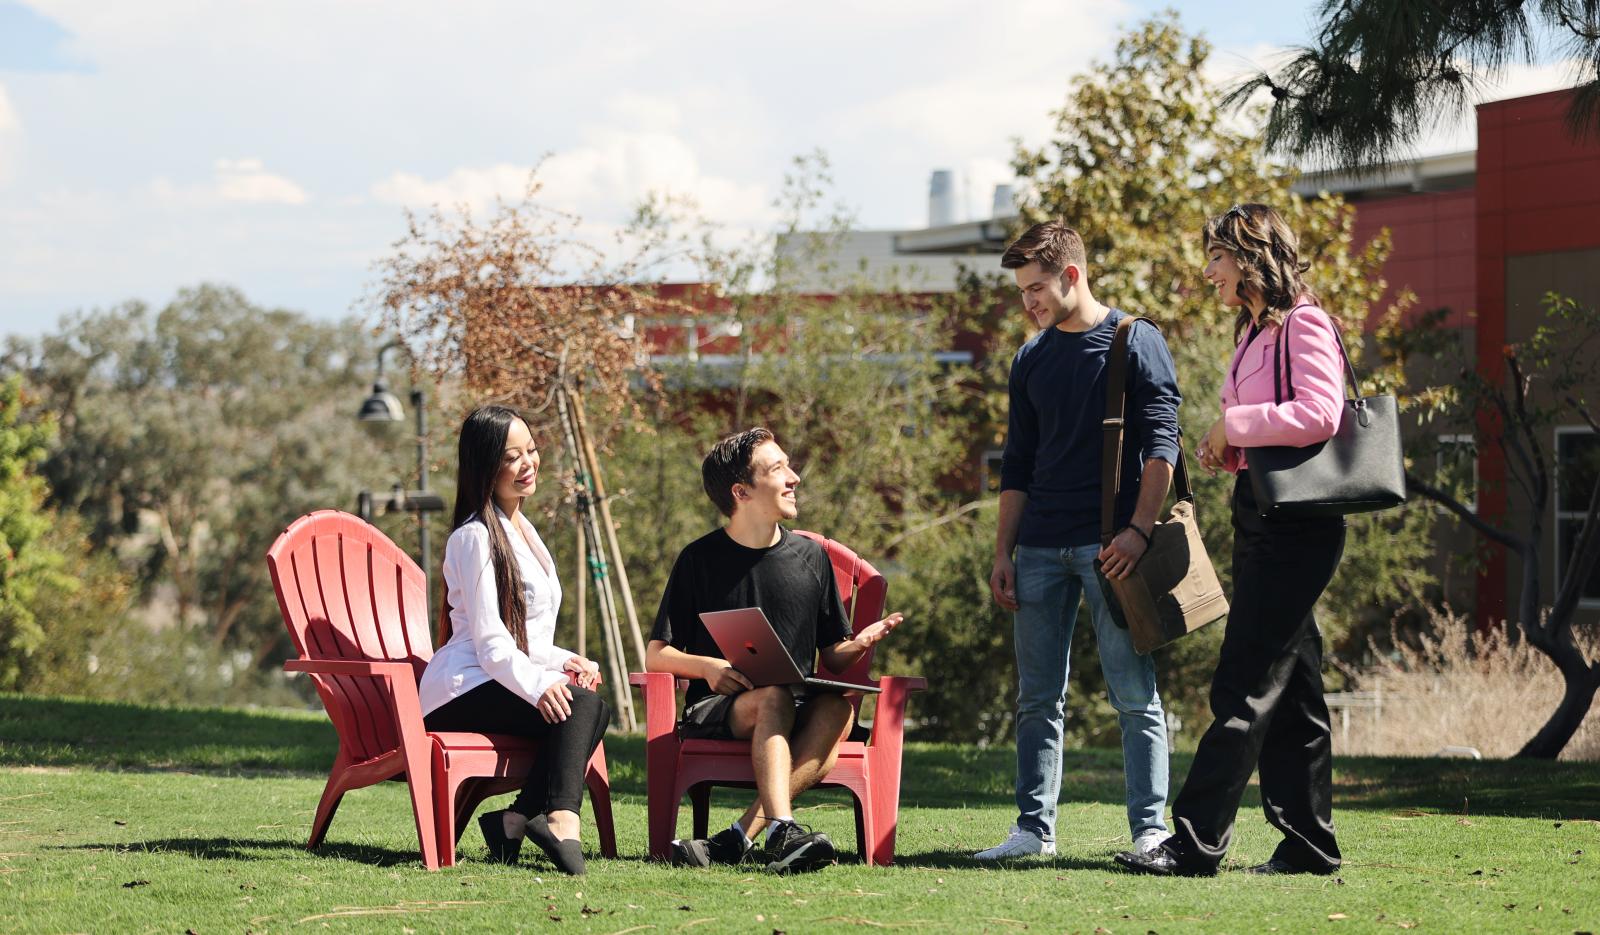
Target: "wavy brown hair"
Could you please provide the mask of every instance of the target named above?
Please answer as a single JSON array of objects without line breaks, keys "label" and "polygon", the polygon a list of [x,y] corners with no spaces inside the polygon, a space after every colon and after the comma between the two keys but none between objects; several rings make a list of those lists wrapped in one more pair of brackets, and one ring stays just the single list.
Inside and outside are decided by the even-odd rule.
[{"label": "wavy brown hair", "polygon": [[1253,319],[1249,306],[1252,298],[1259,298],[1266,305],[1261,317],[1261,323],[1281,325],[1286,313],[1306,297],[1316,303],[1317,298],[1302,277],[1311,265],[1299,258],[1297,237],[1278,212],[1264,203],[1237,204],[1226,212],[1207,220],[1202,233],[1205,253],[1219,248],[1228,252],[1240,268],[1239,297],[1245,301],[1236,320],[1234,338],[1237,343]]},{"label": "wavy brown hair", "polygon": [[[501,467],[510,425],[522,416],[506,406],[490,405],[473,410],[465,419],[459,435],[457,491],[451,530],[474,521],[482,522],[487,530],[490,549],[490,567],[494,573],[499,613],[517,647],[527,653],[526,608],[521,583],[521,574],[502,524],[497,520],[493,498],[495,479]],[[450,607],[447,599],[443,603],[437,646],[443,646],[451,637]]]}]

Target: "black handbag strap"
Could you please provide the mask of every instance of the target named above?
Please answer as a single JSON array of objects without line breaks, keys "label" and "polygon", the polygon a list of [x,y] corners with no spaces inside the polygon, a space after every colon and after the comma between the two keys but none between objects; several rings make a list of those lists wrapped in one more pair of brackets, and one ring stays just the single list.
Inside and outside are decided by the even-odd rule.
[{"label": "black handbag strap", "polygon": [[[1289,325],[1295,312],[1301,308],[1314,307],[1307,304],[1302,304],[1294,307],[1287,313],[1274,343],[1274,387],[1275,403],[1281,405],[1284,401],[1282,397],[1282,386],[1287,385],[1291,402],[1296,398],[1292,378],[1292,357],[1282,363],[1282,378],[1280,378],[1280,361],[1283,344],[1286,344]],[[1340,353],[1351,398],[1359,401],[1361,397],[1359,383],[1350,358],[1342,340],[1339,328],[1335,325],[1333,330]]]},{"label": "black handbag strap", "polygon": [[[1113,529],[1115,500],[1120,491],[1122,451],[1124,437],[1127,388],[1126,384],[1129,341],[1133,325],[1141,320],[1160,331],[1155,322],[1147,318],[1126,316],[1118,324],[1108,356],[1106,391],[1106,413],[1103,421],[1102,466],[1102,501],[1101,520],[1102,544],[1108,544],[1117,531]],[[1175,493],[1178,500],[1194,500],[1182,444],[1180,440],[1175,468]]]}]

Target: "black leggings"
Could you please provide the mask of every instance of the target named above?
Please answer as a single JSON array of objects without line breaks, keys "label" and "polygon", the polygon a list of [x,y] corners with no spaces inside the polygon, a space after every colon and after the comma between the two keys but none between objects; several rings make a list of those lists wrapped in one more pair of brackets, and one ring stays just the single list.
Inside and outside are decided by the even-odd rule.
[{"label": "black leggings", "polygon": [[611,718],[608,702],[592,690],[571,686],[571,715],[564,721],[551,725],[533,705],[495,680],[491,680],[448,702],[424,717],[425,727],[432,732],[468,732],[515,735],[540,742],[535,762],[510,810],[528,817],[559,810],[578,811],[581,804],[587,763],[602,739]]},{"label": "black leggings", "polygon": [[1261,798],[1267,819],[1285,836],[1273,856],[1304,872],[1332,872],[1342,862],[1331,819],[1331,730],[1322,687],[1322,640],[1312,610],[1340,564],[1346,528],[1342,517],[1271,523],[1260,516],[1247,472],[1240,473],[1233,496],[1233,599],[1210,697],[1214,721],[1200,740],[1190,772],[1173,806],[1174,834],[1166,845],[1184,867],[1215,871],[1227,851],[1236,814],[1251,774],[1259,765]]}]

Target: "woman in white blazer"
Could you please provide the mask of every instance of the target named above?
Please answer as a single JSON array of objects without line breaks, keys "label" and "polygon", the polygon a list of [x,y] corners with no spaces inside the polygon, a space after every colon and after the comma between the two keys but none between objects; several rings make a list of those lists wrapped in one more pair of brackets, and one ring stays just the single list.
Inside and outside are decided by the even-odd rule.
[{"label": "woman in white blazer", "polygon": [[447,598],[441,617],[440,646],[426,668],[418,690],[427,730],[511,734],[539,740],[539,754],[519,794],[507,810],[486,813],[478,819],[493,862],[516,862],[524,837],[531,838],[560,869],[569,874],[584,873],[578,818],[587,762],[603,737],[611,716],[607,703],[593,690],[599,685],[598,665],[552,642],[562,593],[551,556],[520,507],[536,489],[540,456],[527,424],[511,408],[485,405],[469,414],[460,430],[458,484],[451,537],[445,546],[443,570]]}]

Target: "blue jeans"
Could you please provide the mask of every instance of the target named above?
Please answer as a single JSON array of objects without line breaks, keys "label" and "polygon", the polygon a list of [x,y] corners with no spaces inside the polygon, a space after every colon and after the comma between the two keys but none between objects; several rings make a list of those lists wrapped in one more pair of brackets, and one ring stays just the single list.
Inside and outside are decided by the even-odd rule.
[{"label": "blue jeans", "polygon": [[1018,610],[1015,616],[1015,647],[1018,669],[1016,798],[1019,811],[1017,825],[1051,842],[1054,838],[1061,774],[1065,698],[1070,665],[1069,652],[1081,597],[1087,599],[1110,702],[1118,713],[1123,745],[1127,813],[1133,837],[1150,830],[1167,831],[1163,813],[1168,790],[1168,751],[1166,729],[1152,658],[1135,653],[1129,633],[1113,622],[1097,580],[1094,564],[1098,543],[1068,548],[1017,546],[1015,562]]}]

